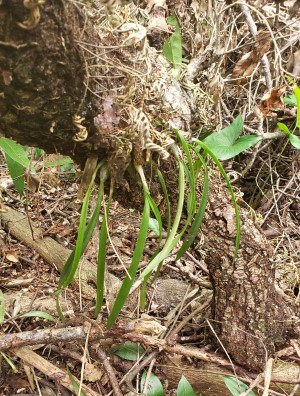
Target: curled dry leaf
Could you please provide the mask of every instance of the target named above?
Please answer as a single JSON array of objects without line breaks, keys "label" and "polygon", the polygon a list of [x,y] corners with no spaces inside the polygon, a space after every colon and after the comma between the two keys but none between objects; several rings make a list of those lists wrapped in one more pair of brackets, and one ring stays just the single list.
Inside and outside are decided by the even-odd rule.
[{"label": "curled dry leaf", "polygon": [[100,380],[103,375],[103,372],[100,370],[101,369],[94,364],[91,364],[87,362],[86,364],[85,362],[84,375],[84,380],[90,382],[95,382]]},{"label": "curled dry leaf", "polygon": [[19,261],[19,260],[16,252],[12,251],[6,254],[6,259],[11,262],[14,263],[20,262]]},{"label": "curled dry leaf", "polygon": [[222,94],[224,87],[224,81],[220,74],[218,73],[214,74],[216,75],[209,76],[212,78],[209,78],[209,94],[212,98],[215,106],[217,105]]},{"label": "curled dry leaf", "polygon": [[262,113],[263,117],[264,118],[277,116],[276,111],[280,110],[284,108],[284,104],[282,98],[285,93],[286,89],[285,85],[278,88],[273,88],[272,90],[268,92],[262,97],[259,107]]},{"label": "curled dry leaf", "polygon": [[252,51],[245,54],[242,57],[236,64],[233,70],[232,75],[232,79],[236,79],[240,77],[249,77],[253,72],[263,56],[270,48],[271,38],[269,31],[260,31],[256,36]]}]

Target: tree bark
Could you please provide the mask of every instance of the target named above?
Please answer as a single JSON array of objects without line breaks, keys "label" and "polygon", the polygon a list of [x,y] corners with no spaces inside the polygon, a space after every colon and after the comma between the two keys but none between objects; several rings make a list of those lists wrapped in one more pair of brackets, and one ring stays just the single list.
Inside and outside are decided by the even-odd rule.
[{"label": "tree bark", "polygon": [[[96,118],[100,116],[105,98],[104,93],[96,95],[97,87],[94,81],[89,81],[89,71],[94,63],[103,61],[102,47],[107,45],[107,38],[99,37],[90,20],[71,1],[49,0],[39,7],[40,18],[36,26],[32,27],[33,11],[25,7],[22,0],[3,0],[0,9],[0,127],[3,134],[23,144],[38,146],[49,152],[58,152],[72,156],[82,166],[88,157],[107,158],[110,163],[110,172],[119,183],[116,195],[119,201],[127,207],[141,207],[143,199],[142,190],[133,171],[124,173],[130,162],[140,162],[143,166],[145,153],[135,136],[132,140],[122,135],[122,129],[127,129],[130,119],[127,108],[124,112],[121,107],[112,116],[120,119],[117,138],[106,141],[101,134],[109,134],[113,129],[99,130]],[[237,260],[233,262],[235,228],[231,202],[226,189],[215,172],[211,172],[209,204],[202,230],[205,237],[206,260],[210,273],[214,289],[213,317],[211,323],[219,339],[234,361],[256,371],[264,365],[268,357],[274,353],[275,349],[285,344],[292,335],[294,329],[290,322],[292,313],[275,289],[274,280],[275,269],[272,263],[272,248],[265,238],[262,231],[247,215],[247,210],[241,208],[242,222],[241,246]],[[170,156],[168,161],[161,161],[159,166],[166,178],[173,203],[176,207],[177,176],[175,159]],[[150,184],[151,192],[163,209],[162,194],[157,180],[153,175]],[[118,72],[132,59],[132,54],[120,49]],[[80,45],[86,41],[94,46],[92,61],[82,50]],[[137,86],[130,99],[135,104],[134,99],[144,103]],[[145,172],[149,179],[155,172],[145,163]],[[157,58],[150,58],[150,66],[155,70]],[[189,133],[189,121],[185,119],[182,123]],[[141,72],[149,65],[144,62],[140,62]],[[86,132],[89,136],[84,139],[78,135]],[[218,340],[212,335],[216,345],[220,346]],[[131,50],[139,48],[133,44]],[[129,81],[126,90],[130,89]],[[157,110],[160,103],[156,102]],[[125,64],[120,63],[125,58]],[[123,175],[126,181],[122,183]],[[125,191],[130,188],[130,194]]]}]

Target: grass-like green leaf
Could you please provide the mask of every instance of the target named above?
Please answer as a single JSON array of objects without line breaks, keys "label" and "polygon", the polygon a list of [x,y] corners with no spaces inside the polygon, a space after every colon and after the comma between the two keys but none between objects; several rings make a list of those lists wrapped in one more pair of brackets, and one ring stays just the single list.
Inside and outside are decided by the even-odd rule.
[{"label": "grass-like green leaf", "polygon": [[177,396],[196,396],[196,395],[191,385],[184,375],[183,374],[178,384],[177,391]]},{"label": "grass-like green leaf", "polygon": [[[102,308],[104,295],[105,279],[106,257],[106,250],[108,233],[107,228],[109,211],[111,202],[111,195],[105,208],[104,217],[101,226],[99,237],[98,253],[97,266],[97,279],[96,284],[97,282],[96,300],[95,317],[97,318]],[[102,185],[103,190],[104,185]]]},{"label": "grass-like green leaf", "polygon": [[9,139],[2,137],[0,139],[0,146],[7,155],[13,160],[21,165],[25,168],[29,166],[31,164],[30,163],[27,152],[25,150],[21,145],[10,139]]},{"label": "grass-like green leaf", "polygon": [[222,130],[218,132],[213,133],[207,137],[203,140],[205,144],[215,155],[218,159],[225,160],[232,158],[247,149],[259,142],[262,138],[261,136],[253,135],[247,135],[239,137],[243,127],[243,120],[240,114],[231,124]]},{"label": "grass-like green leaf", "polygon": [[164,396],[164,390],[160,380],[159,379],[155,374],[151,373],[150,372],[150,377],[148,385],[148,389],[144,390],[145,383],[147,375],[147,371],[144,371],[141,377],[140,386],[140,392],[146,395],[147,396]]},{"label": "grass-like green leaf", "polygon": [[14,373],[17,373],[18,371],[18,369],[17,368],[13,362],[4,352],[0,352],[1,355],[5,360],[11,368]]},{"label": "grass-like green leaf", "polygon": [[[150,195],[148,191],[146,191],[146,195],[145,196],[146,198],[149,202],[150,207],[155,216],[155,219],[152,219],[157,222],[158,230],[158,234],[159,238],[156,250],[155,251],[152,256],[150,261],[152,261],[157,254],[159,254],[160,249],[160,245],[162,238],[162,221],[161,217],[160,212],[155,202],[151,196]],[[144,277],[143,282],[140,289],[140,306],[141,310],[145,310],[146,299],[147,295],[146,294],[146,289],[147,283],[151,275],[151,273],[148,274],[148,275]],[[155,275],[150,283],[154,283],[156,279]],[[151,218],[149,219],[149,223],[150,225]],[[158,272],[155,274],[158,275]],[[162,178],[162,173],[161,176]]]},{"label": "grass-like green leaf", "polygon": [[195,217],[187,236],[179,250],[176,257],[176,260],[180,259],[193,243],[198,233],[203,220],[208,200],[209,183],[208,170],[207,165],[199,153],[198,155],[204,169],[204,178],[202,188],[202,194],[198,209],[195,215]]},{"label": "grass-like green leaf", "polygon": [[146,196],[147,192],[144,186],[144,207],[141,222],[140,229],[137,240],[130,267],[129,266],[128,272],[122,284],[115,301],[111,312],[108,318],[107,325],[107,329],[111,328],[115,322],[128,296],[131,287],[134,281],[139,264],[142,258],[144,249],[146,242],[147,237],[149,220],[150,216],[150,208],[149,201]]},{"label": "grass-like green leaf", "polygon": [[217,166],[220,172],[224,178],[230,192],[233,203],[234,209],[235,209],[236,223],[236,232],[235,247],[235,251],[233,259],[234,260],[236,259],[240,243],[241,226],[240,221],[240,217],[237,203],[235,195],[229,179],[222,165],[216,156],[211,150],[211,149],[204,144],[204,143],[197,139],[193,140],[205,151],[209,154]]},{"label": "grass-like green leaf", "polygon": [[140,345],[136,343],[132,342],[127,342],[121,345],[116,345],[111,348],[114,353],[118,356],[124,359],[132,361],[136,361],[139,357],[145,353],[145,352],[144,348]]},{"label": "grass-like green leaf", "polygon": [[67,260],[62,270],[58,286],[58,290],[54,294],[59,295],[63,289],[69,285],[73,279],[75,274],[78,267],[79,261],[85,249],[91,238],[99,216],[102,198],[103,188],[100,183],[97,202],[96,206],[90,221],[86,227],[87,214],[88,208],[88,204],[94,182],[94,180],[99,169],[103,165],[101,162],[97,167],[94,173],[83,202],[77,239],[75,250],[71,254]]},{"label": "grass-like green leaf", "polygon": [[196,208],[196,181],[194,169],[193,162],[191,155],[191,151],[189,146],[181,132],[179,130],[175,130],[175,131],[184,150],[187,160],[187,164],[184,164],[185,171],[187,178],[188,182],[189,190],[187,198],[187,207],[188,217],[186,221],[186,226],[188,226],[194,215]]},{"label": "grass-like green leaf", "polygon": [[182,40],[180,26],[178,20],[175,16],[168,16],[167,20],[170,25],[175,27],[175,32],[170,36],[166,42],[163,47],[163,54],[168,61],[173,65],[174,69],[178,69],[179,70],[181,69],[182,61]]},{"label": "grass-like green leaf", "polygon": [[300,129],[300,88],[296,85],[295,85],[293,90],[296,99],[297,107],[297,114],[296,123],[296,127]]},{"label": "grass-like green leaf", "polygon": [[6,160],[10,175],[13,181],[14,186],[18,193],[19,193],[20,197],[22,197],[25,188],[24,167],[18,162],[17,162],[11,158],[8,154],[5,154]]},{"label": "grass-like green leaf", "polygon": [[[223,379],[225,384],[233,396],[238,396],[242,393],[246,391],[248,388],[248,386],[242,382],[233,377],[224,376]],[[254,392],[252,390],[247,394],[250,396],[256,396]]]},{"label": "grass-like green leaf", "polygon": [[30,311],[26,313],[25,313],[19,316],[22,317],[37,317],[48,320],[55,322],[55,318],[51,315],[45,312],[41,311]]},{"label": "grass-like green leaf", "polygon": [[[81,390],[80,389],[80,388],[78,384],[75,380],[71,372],[67,366],[67,372],[69,376],[71,382],[75,392],[76,396],[87,396],[86,393]],[[80,390],[80,393],[79,391]]]},{"label": "grass-like green leaf", "polygon": [[149,274],[155,269],[159,267],[159,266],[168,255],[175,246],[180,238],[180,235],[177,235],[178,228],[181,220],[184,201],[185,189],[185,174],[184,167],[181,161],[179,163],[179,179],[178,177],[179,194],[176,215],[171,229],[167,239],[163,248],[160,253],[157,254],[144,270],[140,276],[140,280],[145,277]]},{"label": "grass-like green leaf", "polygon": [[66,157],[59,159],[55,161],[44,162],[43,165],[45,167],[54,167],[59,166],[70,165],[74,163],[74,162],[70,157],[66,156]]},{"label": "grass-like green leaf", "polygon": [[5,304],[4,295],[1,289],[0,290],[0,324],[4,321],[5,311]]},{"label": "grass-like green leaf", "polygon": [[164,194],[165,201],[167,212],[167,234],[168,236],[170,231],[171,225],[171,209],[169,197],[165,181],[162,174],[160,170],[157,171],[157,172],[160,183]]}]

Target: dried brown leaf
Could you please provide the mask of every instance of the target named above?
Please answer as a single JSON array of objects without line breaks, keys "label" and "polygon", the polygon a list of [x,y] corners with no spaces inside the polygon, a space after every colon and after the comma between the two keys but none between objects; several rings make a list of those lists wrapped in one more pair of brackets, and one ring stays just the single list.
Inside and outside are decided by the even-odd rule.
[{"label": "dried brown leaf", "polygon": [[235,79],[239,77],[244,77],[242,78],[248,77],[252,74],[255,68],[260,61],[264,54],[269,50],[271,41],[271,37],[269,31],[260,31],[257,35],[253,47],[252,51],[245,54],[242,57],[236,64],[233,70],[232,74],[232,78]]},{"label": "dried brown leaf", "polygon": [[259,105],[259,107],[261,111],[264,118],[269,117],[273,117],[275,112],[284,108],[284,104],[282,98],[285,93],[286,89],[285,85],[278,88],[272,88],[272,90],[268,92],[263,96]]}]

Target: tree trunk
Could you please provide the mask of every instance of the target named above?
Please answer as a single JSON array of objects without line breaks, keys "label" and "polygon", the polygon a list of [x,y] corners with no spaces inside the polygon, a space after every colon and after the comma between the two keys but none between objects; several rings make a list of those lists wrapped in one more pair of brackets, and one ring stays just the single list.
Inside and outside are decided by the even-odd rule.
[{"label": "tree trunk", "polygon": [[[141,138],[130,131],[131,108],[150,108],[150,100],[142,98],[154,81],[150,78],[157,69],[158,59],[145,44],[132,42],[131,48],[113,49],[126,41],[120,32],[100,36],[93,26],[93,20],[86,17],[82,11],[69,1],[48,0],[42,5],[35,5],[31,8],[26,7],[26,0],[3,0],[0,9],[0,126],[3,134],[23,144],[37,146],[49,152],[58,152],[72,156],[82,166],[88,157],[106,158],[109,164],[110,174],[119,183],[115,193],[119,201],[127,207],[140,207],[143,200],[142,190],[130,166],[130,161],[144,165],[146,176],[155,174],[145,161],[145,146],[140,142]],[[247,210],[241,208],[242,222],[241,246],[237,260],[233,261],[235,227],[233,209],[225,186],[213,170],[211,174],[209,204],[202,230],[205,237],[204,250],[214,289],[213,317],[211,324],[225,349],[236,362],[254,370],[263,366],[270,355],[289,340],[292,326],[287,324],[291,316],[290,310],[277,294],[274,284],[274,268],[272,264],[272,248],[266,240],[261,229],[248,217]],[[166,178],[175,206],[177,185],[176,160],[169,156],[168,161],[161,160],[159,165]],[[169,113],[160,109],[159,97],[154,97],[153,120],[159,117],[167,124]],[[163,204],[158,181],[152,176],[150,186],[151,192],[163,209]],[[189,112],[185,109],[179,117],[178,127],[189,132],[189,119],[183,117]],[[91,77],[93,68],[102,63],[106,63],[97,79]],[[113,70],[121,76],[107,83],[103,74],[105,68],[108,78]],[[117,102],[110,104],[110,93],[114,89],[120,93]],[[131,51],[139,52],[144,44],[142,55],[148,60],[139,62]],[[157,159],[157,151],[167,158],[166,150],[153,147],[153,159]],[[143,72],[147,74],[145,89],[140,93]],[[129,99],[130,106],[122,106],[122,100]],[[89,43],[88,50],[82,51],[82,43]],[[172,87],[178,89],[178,82],[172,81]],[[108,90],[98,90],[103,85]],[[135,72],[130,62],[134,62]],[[216,345],[220,346],[212,334]],[[157,142],[155,146],[164,145]]]}]

